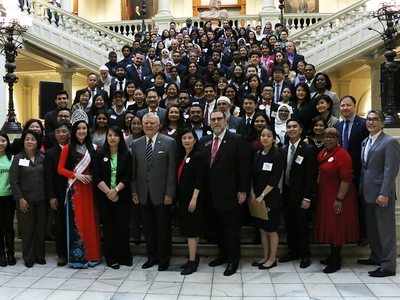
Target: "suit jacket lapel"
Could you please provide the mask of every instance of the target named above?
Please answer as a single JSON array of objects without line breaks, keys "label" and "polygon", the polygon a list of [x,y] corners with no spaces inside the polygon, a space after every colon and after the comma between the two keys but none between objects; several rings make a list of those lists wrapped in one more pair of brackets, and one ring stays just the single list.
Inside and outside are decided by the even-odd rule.
[{"label": "suit jacket lapel", "polygon": [[377,138],[373,144],[370,148],[368,153],[367,162],[366,160],[366,165],[367,167],[370,160],[371,155],[373,152],[379,145],[382,141],[384,134],[382,131],[381,133]]},{"label": "suit jacket lapel", "polygon": [[353,137],[357,134],[359,125],[360,125],[360,119],[357,115],[354,120],[353,125],[351,129],[351,133],[349,139],[349,141],[353,139]]}]

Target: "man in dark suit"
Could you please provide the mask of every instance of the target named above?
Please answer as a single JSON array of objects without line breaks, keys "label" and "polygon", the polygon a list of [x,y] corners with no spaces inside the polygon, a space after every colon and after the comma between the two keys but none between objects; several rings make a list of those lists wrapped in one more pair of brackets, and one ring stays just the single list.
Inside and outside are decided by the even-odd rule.
[{"label": "man in dark suit", "polygon": [[289,138],[289,144],[279,149],[284,161],[283,188],[283,195],[285,221],[289,251],[285,256],[279,259],[279,262],[286,262],[301,258],[300,268],[305,268],[309,267],[311,260],[311,253],[309,249],[309,223],[311,202],[314,197],[314,191],[316,186],[318,174],[318,166],[317,155],[312,146],[305,143],[301,138],[302,129],[299,121],[295,119],[289,119],[286,124],[287,134]]},{"label": "man in dark suit", "polygon": [[146,99],[148,107],[137,112],[137,116],[142,119],[146,113],[152,113],[156,114],[159,118],[160,122],[162,123],[165,117],[166,111],[166,109],[159,107],[160,99],[160,97],[155,89],[148,89],[146,92]]},{"label": "man in dark suit", "polygon": [[287,41],[289,42],[286,42],[285,50],[286,56],[289,60],[292,65],[291,70],[297,72],[297,63],[300,61],[304,61],[304,56],[296,53],[296,51],[294,43],[291,41]]},{"label": "man in dark suit", "polygon": [[211,200],[210,207],[212,213],[216,240],[219,248],[218,258],[208,264],[212,267],[221,265],[227,261],[228,265],[224,273],[226,277],[234,274],[238,267],[241,255],[240,242],[240,232],[242,204],[245,200],[250,188],[251,167],[250,154],[244,137],[227,130],[227,121],[223,112],[219,110],[216,110],[211,113],[211,127],[214,134],[203,137],[200,142],[202,148],[205,154],[208,170],[208,196],[205,197]]},{"label": "man in dark suit", "polygon": [[131,185],[132,199],[135,204],[139,204],[142,217],[143,231],[146,242],[146,249],[148,261],[141,265],[143,269],[151,268],[154,264],[159,264],[158,271],[164,271],[168,269],[172,253],[171,210],[170,206],[176,191],[176,143],[174,139],[160,134],[158,132],[160,122],[158,117],[154,114],[148,113],[143,118],[143,128],[145,135],[133,142],[132,147],[132,181]]},{"label": "man in dark suit", "polygon": [[156,48],[151,46],[148,49],[147,53],[147,57],[143,62],[142,66],[148,68],[148,69],[152,69],[153,64],[156,59],[158,59],[158,56],[156,56]]},{"label": "man in dark suit", "polygon": [[380,110],[373,109],[368,112],[366,122],[366,127],[370,134],[362,143],[362,152],[361,156],[362,162],[360,189],[364,197],[366,212],[366,220],[369,243],[371,251],[370,257],[365,260],[360,259],[356,262],[366,265],[381,265],[377,270],[368,272],[371,277],[379,277],[394,276],[396,273],[396,228],[395,205],[396,207],[395,182],[399,171],[400,157],[400,146],[397,140],[383,132],[383,128],[385,124],[385,116]]},{"label": "man in dark suit", "polygon": [[274,88],[274,102],[276,103],[280,102],[280,97],[283,89],[287,87],[294,91],[294,85],[291,83],[284,80],[284,69],[281,67],[277,67],[273,69],[273,81],[270,81]]},{"label": "man in dark suit", "polygon": [[134,57],[134,61],[132,65],[129,65],[126,69],[126,79],[134,82],[136,87],[141,87],[144,79],[147,76],[151,75],[151,70],[147,68],[142,66],[144,58],[144,57],[143,53],[139,52],[137,52]]},{"label": "man in dark suit", "polygon": [[244,98],[243,103],[243,108],[245,112],[245,113],[242,118],[243,118],[244,130],[240,130],[246,135],[249,133],[254,116],[255,113],[257,108],[257,97],[251,94],[247,94]]},{"label": "man in dark suit", "polygon": [[203,119],[204,121],[203,113],[203,109],[201,105],[197,102],[193,102],[189,109],[189,117],[187,118],[186,125],[194,129],[199,140],[204,136],[208,135],[212,133],[211,128],[212,127],[203,125]]},{"label": "man in dark suit", "polygon": [[110,98],[114,96],[115,91],[120,91],[124,92],[124,90],[126,86],[126,68],[124,64],[118,63],[118,64],[115,70],[116,77],[114,78],[113,79],[110,86],[110,95],[109,93]]},{"label": "man in dark suit", "polygon": [[68,179],[64,176],[58,174],[58,165],[62,148],[69,143],[70,133],[69,128],[67,123],[55,123],[55,137],[58,144],[46,151],[46,155],[44,161],[44,176],[46,184],[46,197],[50,202],[50,207],[54,210],[55,230],[55,240],[56,250],[59,260],[58,258],[57,266],[65,266],[67,263],[67,240],[66,219],[66,215],[64,202],[65,198],[66,187]]},{"label": "man in dark suit", "polygon": [[261,88],[261,98],[258,104],[258,110],[263,111],[264,111],[267,116],[269,119],[271,125],[274,126],[275,122],[275,118],[277,117],[277,113],[279,106],[277,103],[275,103],[273,98],[274,96],[275,89],[273,85],[269,83],[265,84],[263,84]]},{"label": "man in dark suit", "polygon": [[81,94],[85,92],[87,90],[89,90],[91,94],[88,104],[87,108],[91,107],[93,103],[93,99],[96,94],[101,94],[105,102],[109,104],[110,102],[109,97],[106,91],[102,90],[101,88],[97,86],[98,80],[98,76],[94,73],[89,73],[87,77],[87,87],[83,89],[77,91],[76,94],[73,104],[79,103],[79,101]]},{"label": "man in dark suit", "polygon": [[[356,99],[352,96],[346,95],[340,101],[340,110],[344,120],[336,124],[335,127],[339,133],[339,144],[348,152],[352,159],[352,166],[354,174],[353,182],[358,191],[360,183],[361,163],[361,143],[369,134],[366,125],[365,119],[356,115]],[[360,239],[358,243],[359,246],[365,246],[368,244],[365,219],[364,201],[362,197],[358,197],[359,221]]]},{"label": "man in dark suit", "polygon": [[190,18],[189,17],[186,21],[186,26],[185,26],[180,29],[180,33],[181,33],[185,30],[188,30],[188,33],[190,36],[193,31],[198,31],[198,28],[194,26],[192,26],[192,19]]},{"label": "man in dark suit", "polygon": [[54,127],[57,122],[57,117],[58,113],[61,108],[66,108],[68,104],[68,99],[69,97],[67,91],[64,90],[58,91],[55,96],[55,102],[57,106],[58,107],[54,110],[46,113],[45,118],[45,131],[46,135],[49,133],[54,131]]},{"label": "man in dark suit", "polygon": [[316,92],[315,79],[316,70],[314,65],[310,64],[307,64],[305,67],[305,71],[306,83],[309,87],[310,91],[310,93]]}]

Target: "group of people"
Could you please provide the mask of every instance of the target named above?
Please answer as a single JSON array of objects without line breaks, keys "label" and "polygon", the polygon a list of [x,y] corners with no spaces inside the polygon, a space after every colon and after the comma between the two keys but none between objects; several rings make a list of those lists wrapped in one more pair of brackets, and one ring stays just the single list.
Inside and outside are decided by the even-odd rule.
[{"label": "group of people", "polygon": [[[214,32],[210,27],[196,28],[189,18],[179,34],[171,21],[170,28],[160,36],[156,33],[145,35],[122,49],[124,58],[118,62],[116,53],[110,52],[110,61],[100,68],[100,80],[94,72],[87,76],[87,88],[77,91],[72,107],[68,108],[69,97],[67,91],[59,91],[55,98],[56,109],[46,114],[44,128],[40,120],[32,119],[25,124],[22,139],[11,144],[5,134],[0,134],[1,161],[8,164],[10,187],[5,186],[1,195],[17,201],[17,214],[23,247],[23,258],[27,267],[45,263],[44,243],[46,212],[49,203],[55,214],[58,265],[79,268],[95,267],[99,262],[103,253],[108,266],[117,269],[122,265],[132,266],[132,258],[129,245],[130,236],[139,243],[143,231],[148,259],[142,266],[143,270],[158,265],[158,271],[168,270],[172,253],[171,206],[178,207],[181,233],[188,241],[189,259],[182,267],[182,276],[197,272],[200,257],[197,250],[200,237],[211,232],[219,250],[218,258],[208,263],[212,267],[228,263],[223,275],[230,276],[236,273],[241,257],[240,230],[244,214],[252,214],[254,227],[259,231],[264,255],[252,265],[261,269],[269,269],[287,261],[300,260],[300,268],[307,268],[311,263],[309,223],[314,220],[314,242],[330,244],[331,256],[321,261],[325,273],[337,272],[341,267],[341,246],[346,243],[354,243],[367,236],[372,255],[366,260],[357,260],[361,264],[381,266],[369,275],[377,277],[395,275],[396,246],[394,204],[394,182],[398,172],[400,154],[398,142],[382,132],[385,117],[379,110],[370,110],[366,119],[356,116],[356,100],[351,96],[340,97],[329,89],[333,86],[327,74],[319,73],[298,54],[281,24],[276,24],[274,32],[268,22],[264,29],[257,27],[255,32],[231,29],[227,20],[222,21],[222,28]],[[0,241],[0,265],[16,263],[9,237],[15,233],[9,225],[3,232],[5,244]],[[284,215],[289,252],[281,258],[276,257],[279,239],[280,214]],[[10,209],[7,218],[11,221],[12,202],[8,201]],[[101,242],[100,223],[103,233]]]}]

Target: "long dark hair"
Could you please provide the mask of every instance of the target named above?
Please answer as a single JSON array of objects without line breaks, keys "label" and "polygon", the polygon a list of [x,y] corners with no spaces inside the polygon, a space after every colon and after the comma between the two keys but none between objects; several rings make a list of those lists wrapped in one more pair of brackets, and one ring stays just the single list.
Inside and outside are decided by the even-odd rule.
[{"label": "long dark hair", "polygon": [[84,142],[91,157],[93,156],[95,150],[93,145],[92,142],[88,124],[83,120],[79,120],[81,121],[76,121],[72,126],[71,132],[70,141],[68,152],[68,158],[66,166],[66,169],[71,170],[73,170],[76,163],[77,155],[76,147],[79,143],[77,137],[76,138],[77,129],[79,124],[83,123],[86,125],[87,129],[87,134],[85,138]]},{"label": "long dark hair", "polygon": [[10,141],[8,136],[5,132],[1,131],[0,132],[0,136],[5,138],[7,143],[7,145],[5,149],[5,155],[7,156],[8,160],[11,160],[12,156],[11,150],[11,146]]},{"label": "long dark hair", "polygon": [[109,122],[109,118],[107,113],[106,112],[102,110],[98,110],[96,114],[95,113],[94,123],[94,127],[92,131],[91,132],[92,135],[96,129],[97,130],[98,129],[97,120],[97,119],[99,115],[103,115],[105,116],[107,120],[107,124],[106,127],[108,127]]},{"label": "long dark hair", "polygon": [[257,118],[257,117],[261,116],[262,117],[266,120],[266,125],[270,125],[270,121],[268,117],[265,113],[264,111],[259,111],[255,113],[253,118],[251,122],[251,124],[247,137],[246,137],[248,141],[253,141],[259,138],[259,136],[260,132],[258,132],[254,129],[254,125]]},{"label": "long dark hair", "polygon": [[179,111],[179,116],[180,116],[177,122],[178,129],[185,126],[185,122],[182,111],[177,104],[170,104],[167,109],[165,115],[165,117],[162,123],[162,125],[160,131],[169,129],[170,121],[168,117],[169,112],[171,109],[172,108],[177,108]]},{"label": "long dark hair", "polygon": [[107,137],[109,132],[111,131],[115,133],[120,139],[118,146],[118,155],[123,155],[128,152],[129,152],[125,142],[124,137],[122,131],[119,127],[115,125],[111,125],[107,130],[106,135],[106,139],[103,147],[101,151],[103,152],[104,156],[109,157],[107,158],[111,159],[110,145],[109,145]]}]

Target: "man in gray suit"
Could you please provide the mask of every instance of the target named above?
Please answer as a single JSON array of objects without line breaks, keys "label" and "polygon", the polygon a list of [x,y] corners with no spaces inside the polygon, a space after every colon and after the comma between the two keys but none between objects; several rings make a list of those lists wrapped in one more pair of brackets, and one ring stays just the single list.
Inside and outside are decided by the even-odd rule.
[{"label": "man in gray suit", "polygon": [[360,259],[356,261],[360,264],[367,265],[381,265],[377,270],[368,272],[371,277],[379,277],[394,276],[396,273],[396,234],[395,211],[395,181],[399,170],[400,158],[400,146],[396,139],[386,134],[382,131],[385,124],[385,118],[382,112],[376,109],[368,111],[366,122],[366,126],[370,134],[362,143],[362,151],[361,155],[362,165],[360,185],[360,190],[363,194],[365,203],[367,231],[371,253],[369,259]]},{"label": "man in gray suit", "polygon": [[141,268],[146,269],[158,264],[158,270],[163,271],[167,270],[169,266],[172,250],[171,217],[171,206],[176,188],[176,143],[174,139],[160,134],[158,132],[160,122],[158,116],[152,113],[148,113],[143,116],[142,124],[145,135],[133,142],[132,147],[132,181],[131,185],[132,199],[134,203],[139,205],[142,216],[143,231],[146,243],[146,248],[148,261],[143,264]]}]

